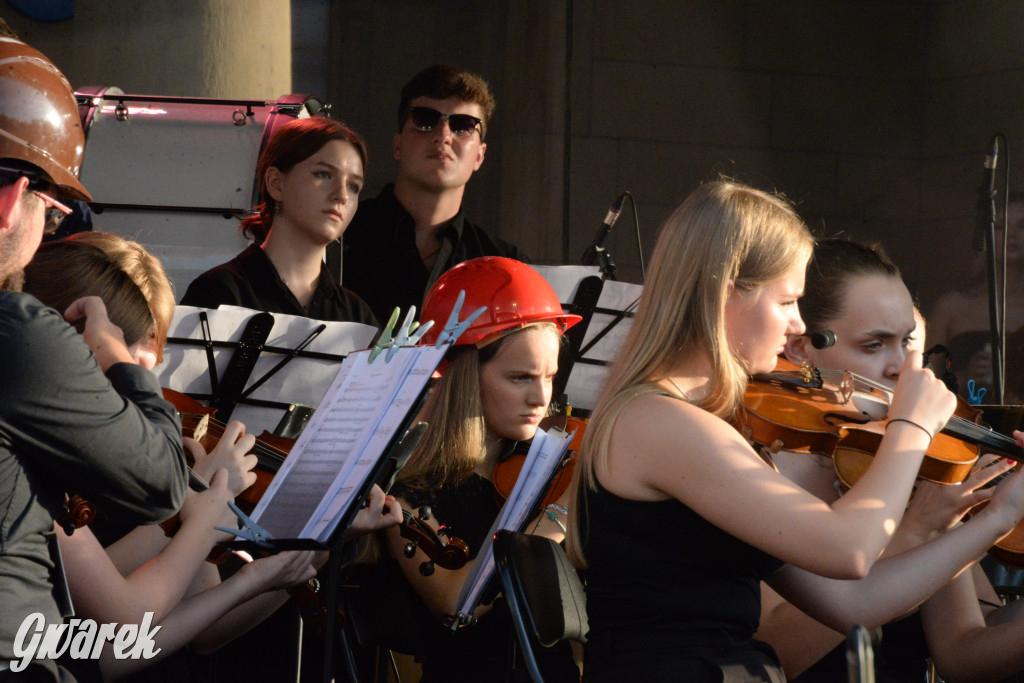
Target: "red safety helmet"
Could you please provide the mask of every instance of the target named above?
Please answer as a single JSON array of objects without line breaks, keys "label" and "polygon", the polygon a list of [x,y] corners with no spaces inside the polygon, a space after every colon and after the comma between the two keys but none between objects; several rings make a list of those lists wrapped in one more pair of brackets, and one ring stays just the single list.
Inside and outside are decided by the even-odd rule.
[{"label": "red safety helmet", "polygon": [[457,338],[456,345],[474,344],[500,333],[517,329],[534,323],[553,322],[561,334],[582,319],[579,315],[565,313],[553,288],[537,271],[528,265],[509,258],[486,256],[473,259],[457,265],[443,274],[430,289],[425,298],[420,321],[434,320],[434,326],[423,336],[422,343],[433,344],[448,320],[460,291],[465,291],[465,300],[461,308],[460,319],[464,319],[482,305],[488,308]]},{"label": "red safety helmet", "polygon": [[22,42],[12,38],[0,37],[0,160],[9,159],[27,162],[37,167],[67,196],[89,201],[91,196],[77,178],[84,150],[85,138],[77,103],[69,83],[60,71],[41,53]]}]

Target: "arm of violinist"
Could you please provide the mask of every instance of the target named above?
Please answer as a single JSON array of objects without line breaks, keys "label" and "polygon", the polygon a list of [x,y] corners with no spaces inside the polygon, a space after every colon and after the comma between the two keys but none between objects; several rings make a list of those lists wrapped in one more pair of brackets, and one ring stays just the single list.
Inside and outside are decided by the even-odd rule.
[{"label": "arm of violinist", "polygon": [[[224,469],[228,474],[227,488],[236,496],[256,482],[256,475],[253,471],[257,463],[257,457],[249,452],[255,444],[255,437],[244,433],[244,424],[232,420],[225,428],[222,436],[209,454],[199,442],[187,437],[183,439],[184,446],[191,454],[195,463],[193,470],[207,482],[218,469]],[[126,576],[133,572],[159,553],[169,544],[170,539],[161,527],[153,525],[139,526],[107,548],[107,553],[122,575]],[[190,490],[188,496],[197,495]]]},{"label": "arm of violinist", "polygon": [[[465,566],[457,570],[451,570],[435,565],[434,572],[429,576],[423,576],[420,572],[420,564],[430,561],[427,555],[419,546],[412,558],[405,557],[404,549],[409,541],[401,536],[399,526],[386,528],[387,551],[398,562],[406,579],[434,617],[443,623],[447,616],[454,614],[462,587],[472,568],[473,561],[467,562]],[[436,531],[443,522],[433,516],[428,520],[423,522]],[[478,617],[490,609],[490,605],[481,605],[474,613]],[[413,510],[404,499],[398,497],[398,503],[410,510]]]},{"label": "arm of violinist", "polygon": [[[164,549],[172,541],[158,524],[137,527],[117,541],[106,547],[106,552],[111,561],[122,576],[127,576],[138,569]],[[195,493],[190,491],[187,497]]]},{"label": "arm of violinist", "polygon": [[772,646],[778,656],[788,680],[794,678],[814,664],[846,639],[843,634],[815,620],[784,599],[763,581],[761,587],[762,603],[760,624],[754,638]]},{"label": "arm of violinist", "polygon": [[[925,430],[904,421],[891,422],[871,466],[846,495],[830,506],[765,465],[736,429],[719,418],[695,406],[653,393],[635,398],[623,410],[613,429],[607,461],[596,463],[599,480],[616,495],[638,500],[678,499],[720,529],[784,561],[823,575],[844,579],[864,577],[888,542],[901,518],[929,440]],[[890,413],[936,431],[951,415],[956,399],[930,371],[920,370],[920,353],[908,353]]]},{"label": "arm of violinist", "polygon": [[156,647],[161,649],[153,659],[116,659],[113,648],[105,648],[100,660],[100,665],[105,680],[114,680],[138,671],[181,649],[201,631],[209,626],[234,607],[264,593],[299,584],[312,578],[316,571],[312,564],[314,552],[310,551],[282,553],[250,563],[218,585],[184,600],[169,614],[158,623],[160,630],[152,637]]},{"label": "arm of violinist", "polygon": [[771,587],[799,608],[823,623],[845,634],[853,624],[861,624],[868,628],[873,628],[889,621],[918,605],[985,554],[994,542],[1012,530],[1024,514],[1024,475],[1018,472],[1001,482],[987,507],[965,523],[925,543],[896,555],[887,556],[875,563],[869,574],[862,579],[853,581],[839,581],[818,576],[793,566],[788,566],[768,579]]},{"label": "arm of violinist", "polygon": [[[981,458],[969,477],[962,484],[950,486],[919,482],[911,503],[892,540],[886,547],[883,556],[894,555],[921,544],[947,530],[960,519],[966,511],[978,503],[991,497],[992,489],[983,487],[994,478],[1008,471],[1012,465],[994,456],[988,455]],[[843,634],[815,620],[786,601],[766,584],[762,583],[762,611],[757,638],[770,644],[776,650],[788,678],[796,677],[845,640]],[[827,502],[834,502],[838,496],[831,483],[834,479],[830,461],[813,454],[784,452],[773,456],[775,464],[784,475]],[[978,564],[971,571],[978,571]]]},{"label": "arm of violinist", "polygon": [[1024,618],[1017,617],[996,625],[987,625],[979,605],[977,591],[971,573],[965,573],[937,593],[921,607],[922,621],[930,651],[938,674],[948,683],[963,681],[978,683],[1003,680],[1024,668]]},{"label": "arm of violinist", "polygon": [[[208,654],[215,651],[246,633],[271,615],[291,597],[285,588],[275,589],[271,587],[258,595],[246,600],[221,616],[189,642],[190,649],[200,654]],[[310,562],[317,571],[327,561],[329,554],[325,551],[314,551]],[[294,583],[285,581],[282,585],[289,587],[303,583],[297,579]],[[215,569],[214,577],[217,581],[208,588],[221,582]],[[262,570],[272,569],[264,564],[256,566]],[[192,594],[193,588],[188,590]]]},{"label": "arm of violinist", "polygon": [[189,497],[182,509],[183,526],[162,552],[125,578],[120,574],[96,539],[87,528],[79,529],[70,537],[57,530],[73,601],[79,613],[100,623],[140,623],[146,612],[153,612],[153,621],[157,622],[170,612],[181,599],[214,543],[227,535],[214,529],[218,525],[231,525],[235,518],[226,504],[232,497],[226,486],[227,476],[219,471],[208,490]]},{"label": "arm of violinist", "polygon": [[568,489],[562,493],[558,499],[539,514],[526,528],[526,533],[548,537],[561,544],[565,537],[565,530],[568,523],[568,515],[569,493]]}]

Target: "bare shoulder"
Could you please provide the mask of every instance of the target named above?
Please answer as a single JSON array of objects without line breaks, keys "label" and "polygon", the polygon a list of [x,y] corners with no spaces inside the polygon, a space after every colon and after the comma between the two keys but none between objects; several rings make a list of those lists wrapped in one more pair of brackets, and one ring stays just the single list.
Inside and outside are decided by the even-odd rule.
[{"label": "bare shoulder", "polygon": [[649,394],[638,397],[625,406],[615,424],[610,441],[608,457],[608,477],[599,477],[609,490],[625,497],[644,500],[657,500],[680,496],[692,487],[702,486],[704,482],[730,476],[728,471],[737,465],[767,467],[736,429],[720,418],[687,402],[663,395]]}]

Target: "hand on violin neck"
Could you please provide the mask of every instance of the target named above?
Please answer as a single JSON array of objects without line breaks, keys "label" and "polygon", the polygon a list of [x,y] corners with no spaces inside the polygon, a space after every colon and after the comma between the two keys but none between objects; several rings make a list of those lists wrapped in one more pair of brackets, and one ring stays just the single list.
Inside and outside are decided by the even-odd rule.
[{"label": "hand on violin neck", "polygon": [[920,351],[910,351],[905,358],[888,413],[889,420],[904,420],[919,426],[933,436],[941,431],[952,415],[956,407],[956,398],[940,380],[928,369],[922,368],[922,357]]},{"label": "hand on violin neck", "polygon": [[289,551],[279,553],[258,559],[242,567],[237,574],[248,583],[246,591],[250,598],[262,593],[289,588],[301,585],[315,577],[317,572],[316,563],[318,551]]},{"label": "hand on violin neck", "polygon": [[381,487],[374,483],[367,498],[367,505],[358,512],[352,524],[345,533],[345,540],[352,540],[379,530],[398,525],[403,521],[402,507],[396,498],[391,495],[385,495]]},{"label": "hand on violin neck", "polygon": [[254,435],[246,434],[244,425],[237,421],[231,421],[224,429],[223,434],[213,449],[208,454],[201,444],[191,438],[185,438],[184,443],[193,457],[195,462],[193,469],[195,473],[207,480],[219,469],[226,470],[228,477],[227,486],[236,496],[256,482],[257,476],[254,470],[258,462],[257,455],[250,453],[256,442]]},{"label": "hand on violin neck", "polygon": [[1012,467],[1012,462],[994,455],[986,455],[979,459],[969,476],[958,485],[944,485],[919,480],[906,513],[893,540],[886,549],[886,554],[894,554],[925,542],[948,530],[958,523],[969,510],[991,498],[995,489],[986,485],[1008,472]]}]

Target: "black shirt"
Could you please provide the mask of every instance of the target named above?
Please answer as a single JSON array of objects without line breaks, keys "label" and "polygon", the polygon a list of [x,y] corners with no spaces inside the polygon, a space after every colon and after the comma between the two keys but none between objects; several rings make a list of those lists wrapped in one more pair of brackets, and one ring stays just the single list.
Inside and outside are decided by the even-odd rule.
[{"label": "black shirt", "polygon": [[258,245],[253,244],[233,259],[202,274],[191,283],[181,301],[182,305],[216,309],[219,305],[233,305],[263,311],[309,317],[318,320],[362,323],[377,327],[378,323],[368,305],[356,294],[340,286],[324,264],[308,309],[303,307],[281,278],[270,259]]},{"label": "black shirt", "polygon": [[415,221],[395,197],[393,184],[389,184],[374,198],[361,202],[356,214],[343,236],[343,284],[364,299],[379,320],[387,321],[396,306],[404,313],[412,306],[420,307],[424,297],[435,277],[458,263],[481,256],[501,256],[529,262],[528,258],[515,246],[490,235],[466,219],[461,211],[439,230],[439,237],[450,245],[450,256],[438,267],[429,272],[421,258],[415,243]]}]

